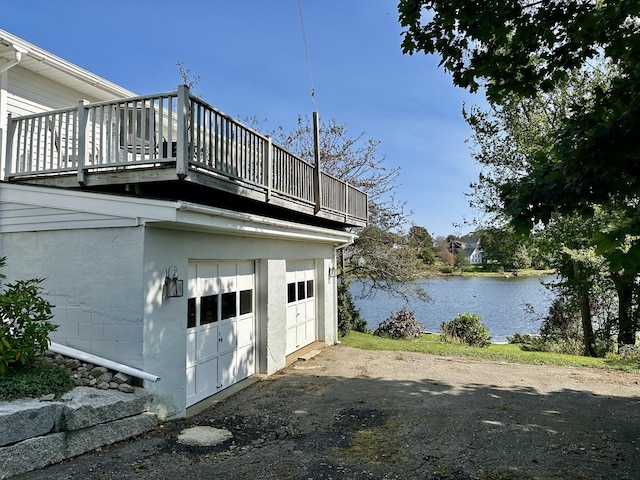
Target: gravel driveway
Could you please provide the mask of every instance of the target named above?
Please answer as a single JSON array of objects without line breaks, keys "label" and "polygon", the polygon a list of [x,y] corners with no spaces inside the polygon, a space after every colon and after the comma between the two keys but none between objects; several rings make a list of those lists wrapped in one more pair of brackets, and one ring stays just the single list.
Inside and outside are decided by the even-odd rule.
[{"label": "gravel driveway", "polygon": [[[211,408],[189,419],[165,423],[152,433],[16,478],[35,479],[217,479],[613,479],[638,479],[640,472],[640,375],[592,369],[521,365],[468,360],[411,353],[363,351],[340,345],[323,349],[322,353],[252,385]],[[233,432],[234,438],[216,447],[188,447],[175,442],[181,429],[197,425],[224,428]]]}]

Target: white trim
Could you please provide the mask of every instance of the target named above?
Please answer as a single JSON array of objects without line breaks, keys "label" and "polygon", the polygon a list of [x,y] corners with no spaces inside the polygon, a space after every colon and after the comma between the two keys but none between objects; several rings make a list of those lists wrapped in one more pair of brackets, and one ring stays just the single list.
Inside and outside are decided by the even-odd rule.
[{"label": "white trim", "polygon": [[351,244],[357,236],[350,233],[281,220],[245,213],[241,213],[224,209],[199,205],[186,202],[179,202],[177,222],[182,223],[203,226],[213,229],[244,235],[248,234],[269,237],[283,237],[301,240]]},{"label": "white trim", "polygon": [[8,32],[0,29],[0,43],[26,52],[23,57],[21,67],[29,69],[28,64],[24,62],[28,57],[42,64],[45,64],[60,72],[84,83],[89,87],[96,88],[103,91],[107,94],[118,98],[122,98],[136,96],[136,94],[80,67],[57,56]]},{"label": "white trim", "polygon": [[0,202],[11,202],[35,206],[42,206],[136,220],[139,225],[155,225],[167,228],[225,232],[225,234],[244,235],[301,240],[326,243],[332,243],[337,246],[353,243],[356,235],[342,231],[307,225],[245,213],[190,203],[147,199],[110,194],[93,193],[85,191],[13,184],[0,182]]}]

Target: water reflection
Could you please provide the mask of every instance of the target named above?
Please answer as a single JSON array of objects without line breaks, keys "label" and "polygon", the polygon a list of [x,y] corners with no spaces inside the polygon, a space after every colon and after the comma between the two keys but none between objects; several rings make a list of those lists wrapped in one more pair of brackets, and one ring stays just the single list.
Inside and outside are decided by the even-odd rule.
[{"label": "water reflection", "polygon": [[[553,298],[552,294],[541,282],[551,282],[554,277],[520,277],[510,278],[488,277],[453,277],[444,279],[426,279],[419,281],[434,301],[433,303],[410,301],[408,309],[413,310],[417,318],[427,331],[438,332],[442,322],[450,320],[460,313],[474,313],[480,315],[484,324],[489,328],[493,342],[505,342],[507,337],[517,332],[526,333],[538,333],[541,317],[546,313]],[[379,291],[373,299],[355,299],[356,306],[367,321],[368,328],[375,329],[379,323],[387,318],[392,310],[397,310],[405,304],[401,301]],[[352,294],[356,297],[362,290],[362,283],[354,281],[351,288]],[[528,306],[533,307],[534,313],[530,312]]]}]

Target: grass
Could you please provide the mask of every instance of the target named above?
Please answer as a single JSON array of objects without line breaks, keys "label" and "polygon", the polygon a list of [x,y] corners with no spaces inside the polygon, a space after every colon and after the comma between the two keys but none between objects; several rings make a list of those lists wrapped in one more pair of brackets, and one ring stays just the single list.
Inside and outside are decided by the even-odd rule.
[{"label": "grass", "polygon": [[65,393],[73,388],[73,383],[68,371],[56,365],[47,363],[41,360],[37,360],[32,363],[27,365],[16,367],[13,366],[8,369],[5,375],[0,375],[0,401],[8,401],[22,398],[37,397],[53,394],[58,397]]},{"label": "grass", "polygon": [[[463,276],[477,276],[498,277],[513,276],[512,271],[500,271],[496,269],[493,270],[488,268],[484,265],[469,265],[464,267]],[[555,273],[554,270],[524,269],[517,269],[517,276],[521,277],[530,276],[536,276],[551,275]]]},{"label": "grass", "polygon": [[554,365],[611,369],[640,373],[640,365],[636,362],[627,362],[613,358],[598,358],[543,352],[534,352],[524,351],[516,344],[493,344],[486,348],[469,347],[463,344],[441,342],[439,335],[425,334],[416,340],[395,340],[376,336],[369,333],[351,332],[349,335],[340,339],[341,343],[348,346],[368,350],[405,351],[444,356],[464,357],[477,360],[487,360],[536,365]]}]

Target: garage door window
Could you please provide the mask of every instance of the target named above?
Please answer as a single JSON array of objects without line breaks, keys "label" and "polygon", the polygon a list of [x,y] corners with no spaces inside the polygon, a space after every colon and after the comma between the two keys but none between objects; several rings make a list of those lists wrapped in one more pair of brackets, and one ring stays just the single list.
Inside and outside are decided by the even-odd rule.
[{"label": "garage door window", "polygon": [[289,283],[287,286],[288,297],[287,299],[288,303],[292,303],[296,301],[312,298],[314,295],[314,283],[312,279],[307,281],[300,281],[296,283]]},{"label": "garage door window", "polygon": [[217,313],[218,299],[217,295],[210,295],[201,297],[200,324],[201,325],[209,324],[218,320]]},{"label": "garage door window", "polygon": [[[231,319],[238,315],[238,307],[236,300],[238,296],[238,292],[230,292],[219,295],[217,294],[200,297],[200,325],[204,325],[222,320]],[[239,315],[245,315],[253,312],[253,290],[244,290],[239,292]],[[196,298],[188,298],[187,328],[196,328]],[[218,305],[220,302],[220,312],[218,312]]]},{"label": "garage door window", "polygon": [[252,290],[244,290],[240,292],[240,315],[245,315],[251,313],[253,308]]},{"label": "garage door window", "polygon": [[231,292],[227,293],[224,293],[221,295],[222,299],[221,319],[223,320],[236,317],[236,292]]},{"label": "garage door window", "polygon": [[196,298],[189,298],[188,301],[187,327],[188,328],[195,328],[196,326]]}]

